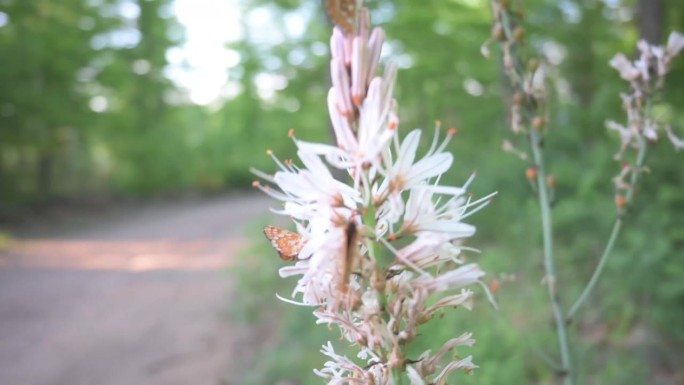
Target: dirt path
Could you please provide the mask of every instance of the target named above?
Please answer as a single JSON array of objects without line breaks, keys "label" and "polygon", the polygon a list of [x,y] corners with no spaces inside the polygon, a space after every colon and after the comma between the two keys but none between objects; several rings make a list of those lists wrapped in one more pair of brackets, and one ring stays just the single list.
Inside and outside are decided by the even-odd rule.
[{"label": "dirt path", "polygon": [[260,195],[223,197],[201,202],[170,203],[128,208],[119,213],[82,219],[79,225],[45,226],[29,229],[4,252],[0,253],[0,385],[87,385],[190,384],[195,385],[238,384],[238,366],[247,353],[242,345],[252,337],[245,327],[231,322],[226,311],[231,299],[231,284],[225,270],[235,253],[247,243],[241,236],[242,226],[255,215],[265,214],[270,202]]}]

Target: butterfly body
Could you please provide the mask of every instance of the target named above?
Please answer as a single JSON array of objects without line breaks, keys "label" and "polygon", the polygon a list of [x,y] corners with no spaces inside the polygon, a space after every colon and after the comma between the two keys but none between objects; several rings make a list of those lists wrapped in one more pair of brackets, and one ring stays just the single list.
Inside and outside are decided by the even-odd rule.
[{"label": "butterfly body", "polygon": [[270,240],[273,247],[278,253],[281,259],[288,261],[297,261],[299,254],[303,247],[305,242],[299,234],[274,226],[266,226],[264,229],[264,235]]}]

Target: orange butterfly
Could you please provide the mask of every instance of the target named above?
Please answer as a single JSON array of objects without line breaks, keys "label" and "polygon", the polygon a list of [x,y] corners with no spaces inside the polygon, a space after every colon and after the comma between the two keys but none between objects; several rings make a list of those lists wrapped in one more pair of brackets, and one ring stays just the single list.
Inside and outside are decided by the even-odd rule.
[{"label": "orange butterfly", "polygon": [[299,234],[274,226],[266,226],[264,229],[265,236],[270,240],[273,247],[278,252],[281,259],[287,261],[297,261],[299,254],[306,242],[302,238]]},{"label": "orange butterfly", "polygon": [[328,14],[333,22],[335,24],[342,28],[347,34],[352,34],[354,33],[359,6],[357,0],[326,0],[326,7]]}]

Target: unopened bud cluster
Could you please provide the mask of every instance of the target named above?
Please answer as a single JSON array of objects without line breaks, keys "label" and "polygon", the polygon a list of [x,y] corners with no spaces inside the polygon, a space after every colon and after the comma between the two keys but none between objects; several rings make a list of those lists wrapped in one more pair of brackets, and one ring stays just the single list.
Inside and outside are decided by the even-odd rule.
[{"label": "unopened bud cluster", "polygon": [[[547,103],[547,95],[545,85],[545,69],[540,60],[533,58],[524,62],[515,52],[524,41],[525,32],[522,26],[523,12],[519,9],[515,9],[509,0],[493,0],[492,5],[494,20],[492,28],[492,37],[482,46],[482,51],[485,56],[489,55],[489,48],[490,43],[496,43],[501,47],[503,67],[504,72],[511,85],[511,99],[509,105],[509,127],[514,134],[528,136],[533,134],[537,139],[546,133],[547,127],[546,109]],[[514,153],[524,160],[532,159],[525,152],[514,147],[510,141],[506,141],[505,151]],[[530,180],[530,170],[525,174]]]}]

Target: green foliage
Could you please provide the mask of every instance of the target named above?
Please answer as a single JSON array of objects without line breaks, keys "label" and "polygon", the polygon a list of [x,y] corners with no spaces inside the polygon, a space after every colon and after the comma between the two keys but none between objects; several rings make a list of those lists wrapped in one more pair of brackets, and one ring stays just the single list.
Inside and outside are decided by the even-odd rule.
[{"label": "green foliage", "polygon": [[[244,21],[245,38],[226,47],[239,55],[241,61],[229,71],[229,81],[241,92],[208,107],[187,103],[185,93],[166,77],[168,50],[183,43],[180,27],[168,11],[172,0],[0,0],[0,10],[8,21],[0,27],[0,55],[4,60],[0,79],[0,207],[89,194],[151,195],[173,191],[218,191],[228,187],[247,187],[252,179],[249,166],[270,172],[274,168],[265,151],[271,148],[281,159],[294,158],[294,147],[286,134],[291,127],[302,140],[325,141],[330,137],[326,108],[329,29],[318,2],[253,0],[242,2],[244,16],[265,11],[278,15],[269,31],[283,39],[268,43]],[[388,54],[399,63],[397,96],[403,134],[415,127],[425,128],[428,136],[435,120],[460,131],[450,146],[457,160],[452,182],[459,185],[475,170],[479,174],[472,188],[476,195],[500,191],[490,206],[471,219],[480,228],[473,245],[483,248],[483,257],[475,257],[492,276],[516,277],[504,282],[498,299],[502,309],[497,313],[480,301],[472,313],[445,316],[444,328],[424,333],[426,347],[445,337],[472,330],[479,344],[461,355],[473,354],[480,368],[463,383],[549,383],[551,374],[537,354],[555,343],[541,285],[542,271],[539,244],[537,207],[523,175],[529,164],[499,150],[503,139],[508,137],[504,101],[506,96],[495,51],[489,60],[480,57],[480,47],[490,36],[490,15],[487,2],[474,0],[368,0],[373,19],[385,29],[391,45]],[[615,213],[610,176],[617,174],[620,165],[612,159],[620,140],[605,131],[604,120],[625,121],[618,94],[627,88],[606,62],[617,52],[633,52],[637,36],[631,2],[526,0],[526,47],[553,64],[549,132],[545,145],[551,171],[558,179],[554,206],[560,282],[571,287],[561,294],[565,307],[573,301],[595,266]],[[647,383],[649,372],[682,360],[684,302],[684,230],[681,158],[663,138],[648,159],[650,172],[645,176],[626,226],[590,304],[572,330],[582,383]],[[293,283],[278,280],[271,250],[252,251],[246,265],[238,267],[239,306],[233,314],[251,322],[279,317],[273,328],[279,342],[276,350],[268,347],[248,383],[262,384],[285,378],[318,384],[310,370],[322,362],[317,350],[325,340],[338,338],[323,326],[313,327],[310,310],[279,305],[271,293],[288,294]],[[678,58],[658,110],[681,133],[684,126],[683,102],[684,60]],[[269,98],[261,96],[254,79],[264,75],[283,77],[288,85]],[[670,1],[663,30],[684,29],[684,12]],[[290,34],[285,20],[295,14],[304,25],[302,34]],[[122,7],[132,5],[138,10],[136,17],[125,16]],[[636,338],[643,329],[650,338],[647,342]],[[249,233],[261,234],[255,225]]]},{"label": "green foliage", "polygon": [[[443,326],[422,335],[425,349],[464,331],[472,331],[478,343],[471,351],[459,350],[460,355],[472,354],[480,367],[471,378],[459,378],[459,383],[550,383],[554,375],[544,361],[559,361],[547,352],[556,352],[550,311],[541,281],[543,274],[541,259],[538,208],[523,174],[528,164],[498,150],[507,135],[501,81],[496,61],[479,58],[480,45],[488,38],[490,18],[486,3],[462,1],[395,2],[372,1],[369,6],[391,40],[392,56],[400,62],[397,91],[403,133],[414,127],[431,127],[435,118],[460,129],[451,147],[461,167],[450,177],[461,182],[476,168],[479,175],[473,186],[477,196],[498,189],[494,203],[471,219],[481,229],[473,245],[482,245],[484,257],[475,257],[493,277],[506,277],[499,296],[500,312],[495,312],[481,302],[471,314],[445,315]],[[551,132],[545,145],[552,173],[558,178],[554,207],[559,280],[565,288],[560,302],[567,307],[574,301],[595,267],[615,215],[611,177],[619,171],[619,165],[613,158],[620,140],[605,131],[605,120],[625,121],[618,94],[627,88],[607,62],[616,52],[633,52],[637,36],[635,29],[616,15],[629,10],[628,6],[609,7],[600,2],[567,2],[561,9],[556,2],[535,1],[527,4],[528,47],[550,62],[559,61],[552,75],[553,102],[549,112]],[[648,159],[652,171],[644,180],[624,233],[589,306],[570,330],[576,350],[571,353],[579,366],[578,383],[649,383],[651,372],[669,367],[670,359],[652,359],[682,351],[680,302],[684,299],[684,274],[680,251],[682,244],[681,200],[682,175],[678,156],[664,139]],[[317,367],[310,353],[336,334],[320,335],[320,328],[285,327],[274,357],[281,357],[289,351],[301,352],[303,361],[312,360],[310,367]],[[670,76],[665,100],[659,109],[680,128],[682,116],[674,106],[682,104],[684,96],[676,86],[683,75],[681,60]],[[288,377],[305,384],[319,382],[294,362],[290,368],[277,359],[265,371],[274,373],[253,383]],[[300,310],[283,309],[282,325],[311,323],[311,318]],[[682,18],[669,21],[681,30]],[[523,149],[527,143],[514,143]]]}]

